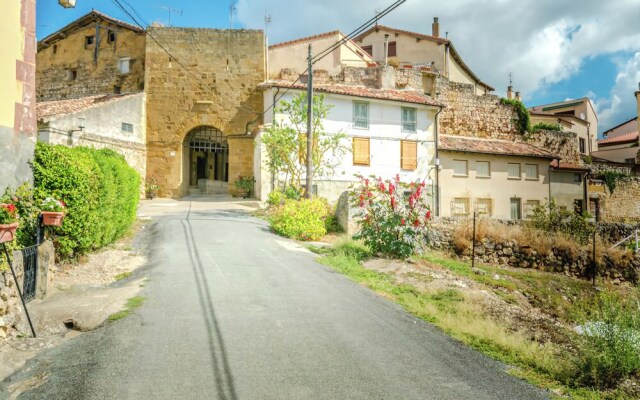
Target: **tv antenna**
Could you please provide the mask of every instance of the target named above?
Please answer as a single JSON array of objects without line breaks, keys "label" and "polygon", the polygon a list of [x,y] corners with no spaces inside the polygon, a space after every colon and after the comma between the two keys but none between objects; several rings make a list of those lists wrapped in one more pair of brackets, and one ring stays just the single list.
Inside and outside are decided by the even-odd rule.
[{"label": "tv antenna", "polygon": [[513,73],[509,72],[509,86],[511,87],[513,86],[512,81],[512,74]]},{"label": "tv antenna", "polygon": [[382,11],[378,8],[377,8],[374,10],[375,12],[376,19],[375,26],[379,25],[378,24],[378,20],[377,18],[378,16],[381,12]]},{"label": "tv antenna", "polygon": [[233,0],[230,0],[229,10],[230,24],[230,29],[235,29],[233,28],[234,22],[234,13],[235,13],[237,9],[235,5],[233,4]]},{"label": "tv antenna", "polygon": [[167,10],[169,15],[168,24],[169,28],[171,25],[171,15],[174,14],[178,16],[182,16],[183,15],[183,11],[182,9],[178,9],[167,6],[161,6],[162,9]]}]

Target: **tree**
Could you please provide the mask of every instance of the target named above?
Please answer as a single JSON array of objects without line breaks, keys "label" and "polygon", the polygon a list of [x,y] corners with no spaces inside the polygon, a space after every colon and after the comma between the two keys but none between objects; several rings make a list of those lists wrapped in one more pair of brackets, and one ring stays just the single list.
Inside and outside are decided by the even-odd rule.
[{"label": "tree", "polygon": [[[267,156],[267,165],[270,172],[283,187],[292,186],[298,189],[302,186],[302,176],[306,173],[307,107],[306,92],[294,97],[291,102],[282,101],[276,108],[276,114],[284,114],[286,118],[275,120],[262,137],[262,143],[266,146]],[[324,103],[324,95],[314,95],[313,108],[313,134],[312,157],[314,169],[312,177],[317,176],[332,176],[337,168],[348,148],[341,142],[347,136],[341,132],[335,133],[328,133],[324,131],[323,123],[333,106]]]}]

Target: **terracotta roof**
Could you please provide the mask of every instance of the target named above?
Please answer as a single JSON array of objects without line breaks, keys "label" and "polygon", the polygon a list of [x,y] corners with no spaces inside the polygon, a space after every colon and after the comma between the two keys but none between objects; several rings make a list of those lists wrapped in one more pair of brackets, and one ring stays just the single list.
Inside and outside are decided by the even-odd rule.
[{"label": "terracotta roof", "polygon": [[288,46],[294,44],[300,43],[326,37],[334,35],[341,34],[340,30],[336,30],[332,31],[314,35],[296,39],[275,44],[269,46],[269,49],[283,47]]},{"label": "terracotta roof", "polygon": [[77,29],[82,28],[95,21],[102,20],[113,24],[139,33],[144,32],[144,30],[138,26],[116,19],[96,10],[92,10],[92,11],[79,18],[57,31],[51,34],[38,42],[38,51],[48,46],[54,42],[65,38],[68,33]]},{"label": "terracotta roof", "polygon": [[560,161],[556,160],[554,160],[550,163],[553,168],[558,170],[579,171],[589,172],[591,169],[585,166],[573,163],[569,163],[561,161]]},{"label": "terracotta roof", "polygon": [[476,153],[515,156],[553,159],[559,157],[547,151],[526,143],[493,139],[487,139],[471,137],[444,135],[440,135],[439,140],[439,149],[446,151],[454,151]]},{"label": "terracotta roof", "polygon": [[394,28],[383,25],[376,25],[353,39],[356,41],[360,41],[370,34],[372,32],[380,30],[390,31],[390,32],[408,35],[416,38],[428,40],[442,44],[448,44],[450,49],[451,54],[454,58],[468,74],[480,84],[491,91],[496,89],[480,80],[466,64],[462,59],[450,40],[443,38],[433,36]]},{"label": "terracotta roof", "polygon": [[597,141],[598,146],[605,145],[612,145],[629,143],[638,142],[639,132],[635,131],[624,134],[606,138]]},{"label": "terracotta roof", "polygon": [[[406,90],[384,89],[378,89],[361,86],[335,85],[325,85],[319,84],[314,86],[314,91],[342,95],[366,98],[395,101],[434,106],[444,106],[442,103],[418,91]],[[268,81],[261,84],[259,87],[264,88],[274,87],[287,88],[302,90],[306,90],[306,84],[298,83],[294,84],[287,81]]]},{"label": "terracotta roof", "polygon": [[112,94],[106,95],[98,95],[72,99],[38,102],[36,105],[37,119],[40,121],[47,121],[59,116],[77,112],[87,109],[93,106],[100,105],[119,100],[138,94],[137,92],[132,94],[124,94],[116,95]]}]

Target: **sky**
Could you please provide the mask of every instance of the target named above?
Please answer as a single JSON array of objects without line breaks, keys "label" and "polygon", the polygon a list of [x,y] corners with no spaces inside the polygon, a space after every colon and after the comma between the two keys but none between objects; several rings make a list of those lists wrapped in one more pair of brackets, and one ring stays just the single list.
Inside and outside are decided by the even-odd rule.
[{"label": "sky", "polygon": [[[532,106],[588,96],[597,110],[599,131],[603,131],[637,115],[635,95],[640,81],[640,0],[450,0],[444,1],[408,0],[380,22],[385,25],[430,35],[433,17],[439,17],[441,36],[446,32],[465,61],[481,80],[496,88],[495,94],[504,95],[512,73],[514,90],[521,92],[526,106]],[[233,28],[265,29],[265,13],[271,16],[268,26],[269,42],[274,43],[338,29],[347,34],[375,15],[376,9],[385,9],[394,0],[294,0],[127,0],[143,18],[143,25],[157,22],[167,25],[171,8],[171,25],[185,27],[229,28],[233,22]],[[37,0],[37,37],[41,39],[94,8],[116,18],[132,22],[111,0],[77,0],[76,9],[64,9],[54,0]],[[230,8],[234,9],[232,22]]]}]

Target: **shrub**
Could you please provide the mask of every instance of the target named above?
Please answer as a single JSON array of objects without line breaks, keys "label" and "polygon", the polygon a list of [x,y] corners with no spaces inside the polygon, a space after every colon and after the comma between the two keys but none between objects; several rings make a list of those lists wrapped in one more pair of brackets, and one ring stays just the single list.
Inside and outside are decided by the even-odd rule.
[{"label": "shrub", "polygon": [[577,382],[585,385],[606,388],[614,387],[623,380],[640,372],[640,308],[637,302],[609,292],[603,292],[597,298],[594,306],[585,316],[582,320],[582,327],[583,333],[579,341],[580,351],[577,368],[578,373]]},{"label": "shrub", "polygon": [[523,134],[531,131],[530,119],[530,115],[528,111],[522,102],[516,99],[512,99],[502,98],[500,103],[504,105],[509,105],[513,106],[517,116],[516,120],[519,132]]},{"label": "shrub", "polygon": [[536,123],[532,128],[532,132],[534,133],[539,131],[542,130],[561,131],[562,130],[560,124],[540,123]]},{"label": "shrub", "polygon": [[278,234],[291,238],[299,240],[317,240],[323,237],[327,233],[325,221],[329,213],[326,200],[315,198],[314,199],[286,200],[282,205],[275,207],[270,211],[269,220],[271,228]]},{"label": "shrub", "polygon": [[625,178],[629,176],[628,174],[622,172],[614,171],[604,171],[597,177],[603,180],[607,186],[610,192],[613,193],[616,188],[618,181]]},{"label": "shrub", "polygon": [[[360,181],[350,192],[350,203],[359,210],[355,216],[360,229],[354,238],[361,239],[375,253],[381,253],[385,255],[404,258],[408,257],[423,246],[427,236],[429,222],[431,214],[422,194],[424,184],[407,183],[401,182],[398,175],[394,179],[384,181],[380,178],[373,177],[369,179],[359,176]],[[405,196],[405,191],[409,191],[411,195]]]},{"label": "shrub", "polygon": [[36,240],[38,218],[40,210],[33,195],[33,189],[27,182],[16,189],[7,188],[2,197],[1,203],[10,202],[16,206],[19,225],[16,236],[16,241],[8,244],[12,248],[22,248],[34,245]]},{"label": "shrub", "polygon": [[136,171],[129,167],[123,157],[110,150],[98,150],[80,147],[70,148],[37,142],[33,163],[34,181],[34,199],[41,199],[51,197],[63,200],[67,205],[67,213],[62,227],[54,227],[54,243],[61,258],[73,257],[102,247],[113,242],[123,236],[135,221],[139,192],[140,179]]},{"label": "shrub", "polygon": [[530,223],[532,227],[548,232],[562,232],[574,238],[582,244],[588,243],[595,229],[595,225],[591,224],[587,219],[586,215],[580,215],[559,206],[553,201],[547,206],[540,206],[535,208]]},{"label": "shrub", "polygon": [[284,199],[284,195],[281,191],[277,190],[275,190],[270,193],[269,194],[266,201],[269,206],[276,206],[280,205],[283,201]]}]

